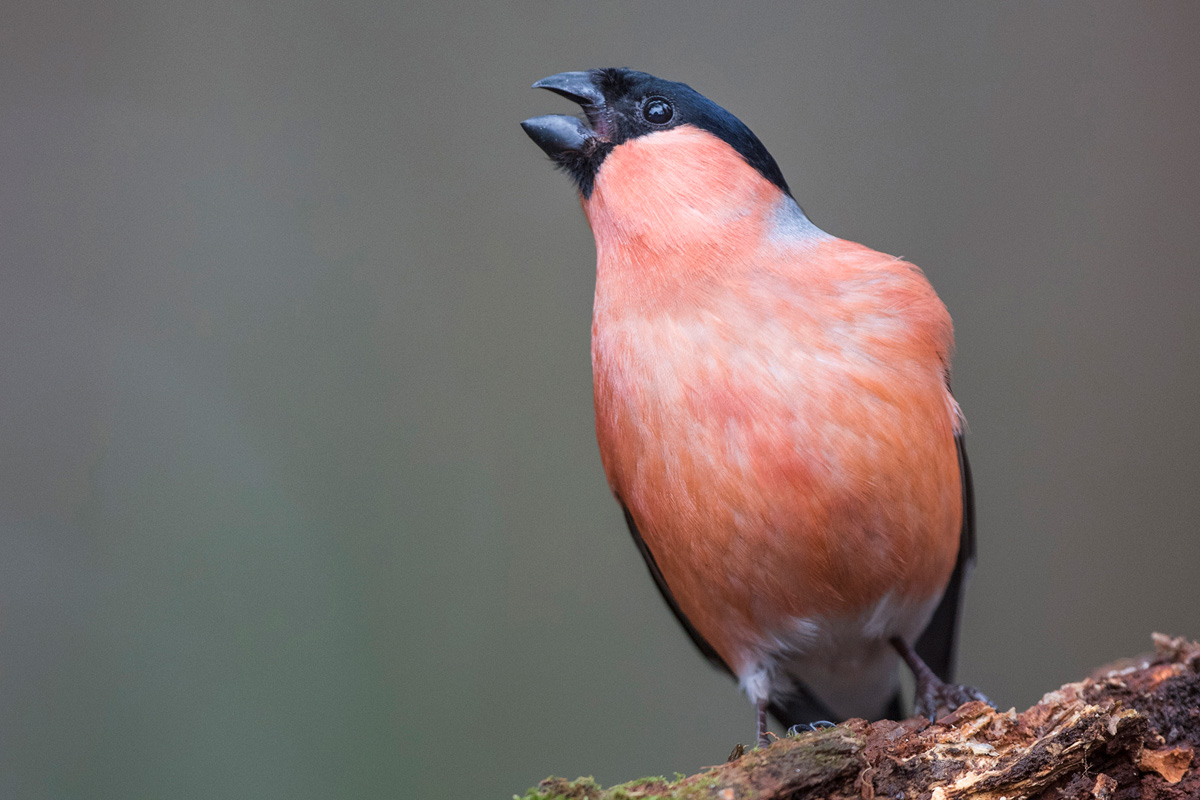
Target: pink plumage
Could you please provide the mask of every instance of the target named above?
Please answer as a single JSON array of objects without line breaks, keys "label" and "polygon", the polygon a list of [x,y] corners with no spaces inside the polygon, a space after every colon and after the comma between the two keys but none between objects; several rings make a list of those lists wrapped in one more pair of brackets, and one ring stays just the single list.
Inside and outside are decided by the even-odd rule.
[{"label": "pink plumage", "polygon": [[904,261],[826,234],[811,224],[789,194],[770,157],[736,119],[687,88],[637,73],[607,70],[559,75],[539,83],[582,103],[596,129],[549,116],[525,123],[536,140],[577,178],[596,243],[597,269],[592,348],[597,436],[607,476],[665,596],[700,647],[728,667],[760,710],[760,738],[766,704],[786,708],[788,696],[807,691],[837,716],[883,716],[895,698],[897,650],[907,651],[926,628],[960,559],[965,477],[957,443],[961,419],[947,382],[953,339],[950,317],[920,269]]}]

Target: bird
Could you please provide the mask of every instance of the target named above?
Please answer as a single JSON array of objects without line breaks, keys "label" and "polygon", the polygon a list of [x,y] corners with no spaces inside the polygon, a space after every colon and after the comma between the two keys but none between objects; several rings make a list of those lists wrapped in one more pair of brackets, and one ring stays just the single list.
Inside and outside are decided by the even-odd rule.
[{"label": "bird", "polygon": [[974,499],[961,410],[949,387],[954,333],[949,313],[921,269],[904,260],[831,235],[815,225],[798,205],[775,159],[744,122],[687,85],[622,67],[557,73],[532,84],[578,103],[583,115],[544,114],[521,122],[525,132],[574,183],[595,241],[596,267],[591,343],[596,435],[606,479],[661,596],[698,649],[716,667],[732,675],[754,706],[756,742],[768,744],[768,712],[786,726],[821,720],[902,718],[898,664],[904,660],[916,678],[915,713],[932,718],[984,694],[952,682],[963,586],[975,554]]}]

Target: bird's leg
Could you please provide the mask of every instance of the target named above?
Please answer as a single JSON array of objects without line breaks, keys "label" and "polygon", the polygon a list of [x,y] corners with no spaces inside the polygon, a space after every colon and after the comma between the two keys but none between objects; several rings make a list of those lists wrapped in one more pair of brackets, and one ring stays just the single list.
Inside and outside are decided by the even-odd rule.
[{"label": "bird's leg", "polygon": [[767,734],[767,701],[761,700],[756,703],[756,724],[757,747],[765,747],[769,745],[769,740]]},{"label": "bird's leg", "polygon": [[977,689],[969,686],[946,683],[939,678],[907,643],[899,637],[893,637],[889,641],[914,675],[916,686],[914,705],[914,715],[925,717],[933,721],[944,708],[947,714],[964,703],[977,700],[992,705],[991,701]]}]

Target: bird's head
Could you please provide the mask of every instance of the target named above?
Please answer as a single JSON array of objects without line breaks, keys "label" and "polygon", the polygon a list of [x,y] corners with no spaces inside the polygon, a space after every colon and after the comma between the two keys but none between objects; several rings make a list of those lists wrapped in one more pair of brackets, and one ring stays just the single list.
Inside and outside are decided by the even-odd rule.
[{"label": "bird's head", "polygon": [[[665,171],[682,169],[705,137],[710,140],[708,150],[726,150],[726,156],[739,158],[785,194],[790,191],[774,159],[750,129],[730,113],[685,84],[664,80],[643,72],[620,68],[558,73],[533,83],[533,88],[547,89],[582,105],[585,119],[562,115],[546,115],[522,121],[523,129],[576,183],[585,200],[591,198],[599,173],[613,154],[635,145],[657,146],[653,155],[643,154],[658,161],[657,167]],[[714,153],[703,154],[711,161]]]}]

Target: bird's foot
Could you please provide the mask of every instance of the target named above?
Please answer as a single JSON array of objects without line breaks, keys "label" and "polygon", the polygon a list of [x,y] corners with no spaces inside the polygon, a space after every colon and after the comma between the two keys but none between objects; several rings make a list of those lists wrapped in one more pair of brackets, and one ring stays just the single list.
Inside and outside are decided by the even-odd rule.
[{"label": "bird's foot", "polygon": [[787,736],[797,736],[801,734],[818,730],[824,728],[836,727],[836,723],[824,720],[819,720],[811,723],[794,725],[789,728],[787,732]]},{"label": "bird's foot", "polygon": [[914,715],[921,716],[933,721],[953,711],[965,703],[973,701],[981,701],[989,705],[995,705],[975,687],[945,683],[932,671],[909,645],[899,637],[894,637],[889,641],[913,673],[916,684],[914,707]]},{"label": "bird's foot", "polygon": [[945,683],[934,676],[932,681],[917,681],[913,714],[934,721],[952,712],[965,703],[976,701],[980,701],[990,706],[994,706],[991,700],[973,686]]},{"label": "bird's foot", "polygon": [[770,743],[769,735],[770,733],[767,728],[767,705],[765,700],[756,703],[756,747],[761,748],[766,748]]}]

